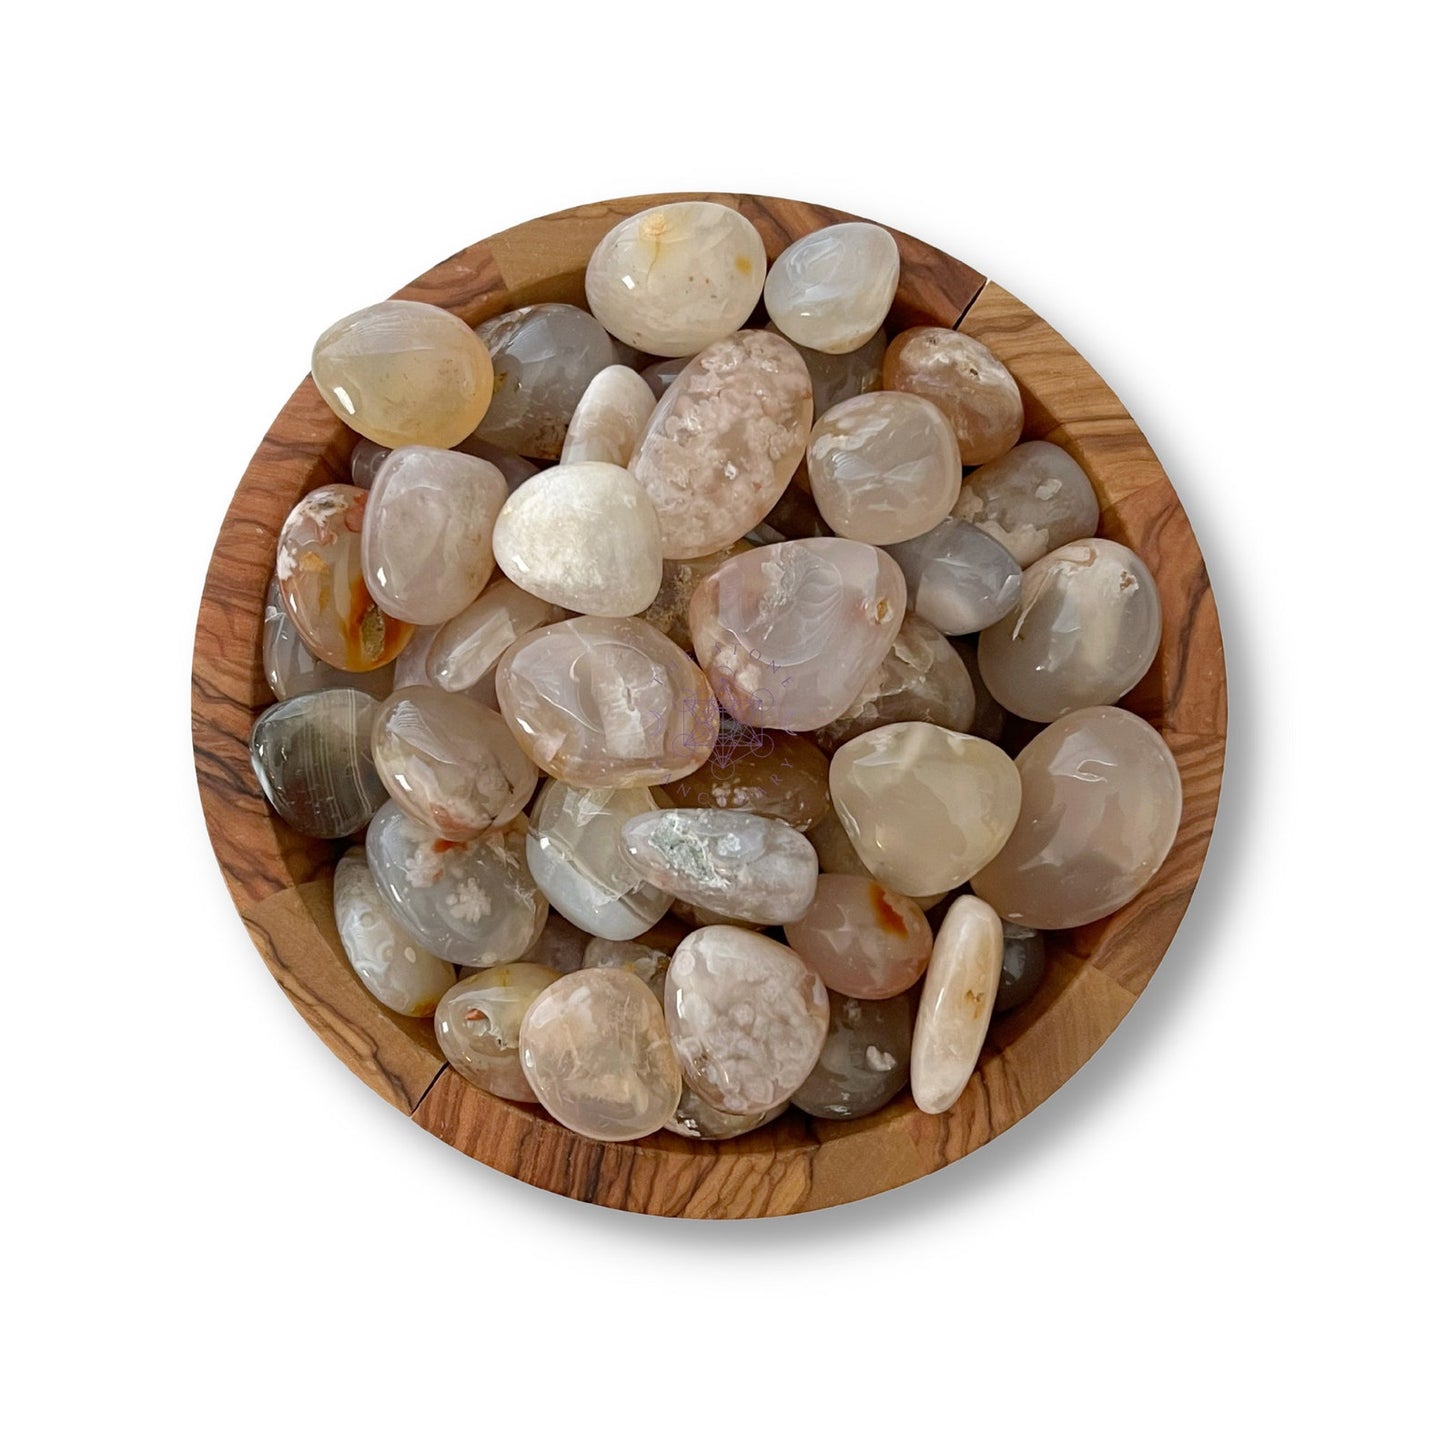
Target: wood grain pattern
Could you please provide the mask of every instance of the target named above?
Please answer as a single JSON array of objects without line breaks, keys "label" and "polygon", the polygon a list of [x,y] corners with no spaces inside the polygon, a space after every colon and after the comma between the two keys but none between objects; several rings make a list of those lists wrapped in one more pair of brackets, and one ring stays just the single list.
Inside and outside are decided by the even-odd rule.
[{"label": "wood grain pattern", "polygon": [[[1185,805],[1179,837],[1163,868],[1141,896],[1107,920],[1050,938],[1052,971],[1040,993],[1023,1009],[995,1021],[974,1076],[955,1107],[941,1116],[923,1116],[906,1095],[867,1120],[842,1124],[789,1114],[765,1131],[716,1145],[661,1135],[630,1145],[579,1139],[534,1109],[487,1096],[444,1066],[428,1024],[398,1018],[371,999],[345,964],[331,915],[330,869],[342,846],[298,838],[265,807],[251,774],[247,744],[251,724],[270,699],[260,668],[261,609],[280,523],[302,493],[344,475],[353,439],[306,380],[277,417],[243,477],[221,529],[199,610],[192,689],[196,765],[206,822],[226,881],[265,961],[308,1024],[358,1077],[432,1133],[472,1156],[529,1184],[608,1207],[685,1217],[738,1219],[822,1208],[880,1192],[945,1166],[1001,1133],[1064,1083],[1108,1037],[1158,967],[1199,876],[1217,805],[1227,720],[1222,644],[1208,576],[1183,509],[1147,442],[1113,393],[1066,341],[1022,303],[966,265],[896,231],[904,269],[889,329],[916,324],[955,325],[986,342],[1014,372],[1026,399],[1026,436],[1051,439],[1075,455],[1101,495],[1101,532],[1139,551],[1159,581],[1165,633],[1158,662],[1125,702],[1161,729],[1180,767]],[[396,294],[448,307],[472,324],[509,307],[544,300],[581,301],[586,259],[598,239],[620,218],[671,196],[641,196],[581,206],[510,229],[455,254]],[[743,195],[690,193],[734,205],[758,225],[771,259],[798,236],[848,215],[809,203]]]}]

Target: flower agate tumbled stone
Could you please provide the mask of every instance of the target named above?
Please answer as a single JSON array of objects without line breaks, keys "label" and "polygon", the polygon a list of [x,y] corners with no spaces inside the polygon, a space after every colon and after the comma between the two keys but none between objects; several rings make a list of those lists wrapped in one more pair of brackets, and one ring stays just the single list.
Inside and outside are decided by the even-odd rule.
[{"label": "flower agate tumbled stone", "polygon": [[368,493],[346,484],[323,485],[302,498],[284,521],[278,535],[276,573],[282,601],[306,646],[321,660],[350,673],[378,669],[397,657],[412,635],[411,624],[385,614],[368,591],[362,564],[362,536]]},{"label": "flower agate tumbled stone", "polygon": [[449,692],[463,692],[477,685],[494,668],[508,647],[527,632],[564,619],[566,611],[516,586],[509,578],[493,579],[476,600],[435,631],[428,646],[425,663],[427,676],[437,686]]},{"label": "flower agate tumbled stone", "polygon": [[1019,753],[1016,763],[1023,787],[1019,823],[1003,850],[973,878],[973,889],[1007,920],[1038,929],[1069,929],[1111,914],[1138,895],[1160,867],[1173,844],[1181,816],[1182,792],[1177,766],[1163,738],[1142,719],[1117,707],[1101,706],[1075,711],[1047,727]]},{"label": "flower agate tumbled stone", "polygon": [[451,987],[436,1007],[435,1030],[438,1043],[449,1063],[463,1078],[494,1095],[521,1102],[538,1102],[520,1063],[519,1037],[523,1017],[533,1001],[562,975],[554,969],[527,961],[500,965],[478,971]]},{"label": "flower agate tumbled stone", "polygon": [[451,313],[422,302],[390,299],[345,317],[320,335],[312,354],[312,378],[329,407],[348,426],[376,444],[391,448],[417,444],[449,449],[476,429],[492,400],[493,369],[486,349],[467,325]]},{"label": "flower agate tumbled stone", "polygon": [[1037,722],[1049,722],[1077,709],[1116,702],[1143,678],[1159,649],[1162,624],[1159,596],[1152,576],[1140,558],[1124,546],[1098,537],[1067,544],[1036,562],[1025,572],[1017,608],[982,634],[978,641],[979,668],[993,696],[1010,712]]},{"label": "flower agate tumbled stone", "polygon": [[752,549],[753,543],[741,539],[728,547],[701,557],[677,560],[664,560],[661,585],[655,599],[640,615],[643,620],[658,628],[680,647],[690,652],[693,646],[688,617],[692,596],[703,579],[732,557]]},{"label": "flower agate tumbled stone", "polygon": [[631,618],[610,619],[582,617],[534,630],[510,647],[497,666],[498,707],[524,751],[541,769],[578,787],[659,785],[697,769],[710,754],[718,736],[718,707],[703,673],[685,653],[650,625]]},{"label": "flower agate tumbled stone", "polygon": [[407,935],[386,906],[370,872],[363,848],[351,848],[336,864],[333,885],[333,907],[338,934],[349,963],[366,989],[385,1007],[409,1017],[431,1016],[439,1001],[456,980],[456,968],[427,951]]},{"label": "flower agate tumbled stone", "polygon": [[985,345],[966,334],[939,327],[915,327],[893,338],[885,355],[883,387],[925,397],[938,406],[953,427],[963,465],[976,466],[1001,456],[1017,443],[1023,426],[1023,403],[1017,384],[1005,366]]},{"label": "flower agate tumbled stone", "polygon": [[759,1128],[787,1107],[785,1102],[773,1111],[762,1111],[746,1114],[732,1114],[716,1108],[700,1097],[685,1084],[673,1119],[663,1126],[670,1132],[691,1139],[723,1140],[734,1138]]},{"label": "flower agate tumbled stone", "polygon": [[623,846],[635,871],[654,886],[686,902],[750,922],[771,925],[800,918],[812,902],[818,876],[817,854],[802,834],[782,822],[743,811],[710,809],[669,809],[645,813],[628,821],[622,829]]},{"label": "flower agate tumbled stone", "polygon": [[817,1061],[828,1027],[828,996],[823,983],[792,950],[758,933],[730,926],[709,926],[692,933],[676,948],[666,985],[666,1025],[687,1084],[706,1102],[732,1115],[761,1112],[785,1102],[811,1071]]},{"label": "flower agate tumbled stone", "polygon": [[631,973],[642,980],[659,1000],[663,1002],[666,973],[671,961],[671,954],[636,940],[615,941],[594,936],[587,944],[582,965],[588,968],[619,969]]},{"label": "flower agate tumbled stone", "polygon": [[271,807],[299,834],[321,838],[343,838],[363,827],[387,798],[371,758],[370,738],[378,705],[372,697],[353,689],[335,689],[302,695],[268,708],[255,722],[250,737],[250,755],[255,774]]},{"label": "flower agate tumbled stone", "polygon": [[499,567],[518,586],[560,607],[598,617],[626,617],[645,609],[655,598],[662,578],[662,542],[657,515],[649,499],[626,469],[604,462],[581,462],[554,466],[523,483],[502,506],[492,541]]},{"label": "flower agate tumbled stone", "polygon": [[802,831],[810,828],[828,812],[828,758],[814,743],[796,734],[753,728],[724,717],[713,754],[699,770],[667,784],[666,791],[676,807],[687,808],[737,809],[776,819]]},{"label": "flower agate tumbled stone", "polygon": [[818,878],[814,901],[802,918],[788,923],[785,933],[789,945],[819,976],[830,990],[858,999],[887,999],[904,992],[924,973],[934,937],[920,907],[913,900],[868,878],[825,874]]},{"label": "flower agate tumbled stone", "polygon": [[1075,540],[1093,535],[1099,523],[1099,505],[1087,475],[1067,452],[1052,443],[1039,440],[1020,443],[1003,456],[968,474],[952,514],[977,526],[1005,546],[1021,567],[1028,567],[1049,551]]},{"label": "flower agate tumbled stone", "polygon": [[828,1033],[815,1068],[790,1100],[806,1114],[821,1118],[850,1119],[863,1117],[880,1109],[899,1093],[908,1080],[914,1004],[908,995],[870,1001],[848,997],[829,990],[830,1016]]},{"label": "flower agate tumbled stone", "polygon": [[477,596],[493,571],[492,531],[507,495],[506,481],[492,464],[457,452],[417,446],[394,450],[379,469],[365,510],[362,533],[362,560],[367,589],[389,615],[420,625],[439,625],[457,614]]},{"label": "flower agate tumbled stone", "polygon": [[546,302],[507,312],[480,323],[475,332],[490,353],[495,379],[491,403],[476,435],[481,439],[524,456],[557,459],[571,419],[591,381],[616,360],[612,341],[601,323],[581,308],[563,303]]},{"label": "flower agate tumbled stone", "polygon": [[612,335],[643,352],[660,357],[686,356],[737,330],[746,322],[761,296],[767,264],[763,242],[752,222],[727,206],[705,201],[678,201],[650,208],[623,220],[599,241],[588,262],[584,287],[590,309]]},{"label": "flower agate tumbled stone", "polygon": [[522,1022],[520,1041],[522,1065],[529,1084],[545,1109],[563,1125],[586,1137],[609,1141],[637,1139],[658,1130],[672,1118],[681,1096],[682,1080],[657,999],[640,979],[622,970],[585,969],[554,982],[530,1006]]},{"label": "flower agate tumbled stone", "polygon": [[790,340],[824,353],[839,354],[854,351],[880,328],[892,305],[899,281],[900,263],[897,245],[889,231],[869,222],[845,222],[822,228],[799,238],[784,250],[768,272],[763,295],[769,316]]},{"label": "flower agate tumbled stone", "polygon": [[[793,343],[807,366],[813,386],[815,416],[820,416],[842,401],[879,389],[882,383],[882,368],[888,340],[882,328],[855,350],[837,356]],[[769,322],[767,330],[778,331],[775,323]]]},{"label": "flower agate tumbled stone", "polygon": [[378,709],[372,731],[371,748],[373,760],[384,786],[403,811],[444,838],[464,842],[513,819],[530,800],[538,779],[538,770],[522,752],[499,713],[469,698],[427,686],[399,689]]},{"label": "flower agate tumbled stone", "polygon": [[273,576],[267,590],[263,612],[262,662],[267,681],[277,700],[282,701],[308,693],[337,688],[355,688],[379,699],[386,697],[393,689],[394,665],[366,672],[346,672],[320,660],[306,646],[294,621],[285,609],[277,579]]},{"label": "flower agate tumbled stone", "polygon": [[786,340],[765,331],[742,331],[706,346],[684,369],[659,402],[641,436],[630,465],[632,473],[653,502],[661,526],[663,556],[674,559],[704,556],[736,542],[762,521],[782,495],[804,452],[813,418],[811,382],[802,359]]},{"label": "flower agate tumbled stone", "polygon": [[525,862],[525,830],[517,823],[494,829],[464,844],[444,839],[407,816],[393,801],[379,808],[367,832],[367,860],[384,898],[410,935],[436,955],[460,965],[483,967],[523,958],[544,924],[547,904],[531,878]]},{"label": "flower agate tumbled stone", "polygon": [[851,739],[886,723],[905,721],[927,721],[957,732],[971,732],[975,706],[974,690],[966,665],[945,635],[910,612],[882,663],[859,696],[841,717],[814,732],[819,745],[832,750]]},{"label": "flower agate tumbled stone", "polygon": [[630,864],[621,836],[628,821],[656,810],[657,803],[647,788],[575,788],[554,779],[545,783],[533,807],[526,847],[530,872],[554,909],[590,933],[611,940],[630,940],[647,931],[664,915],[672,901],[671,896],[640,878]]},{"label": "flower agate tumbled stone", "polygon": [[907,594],[903,574],[888,555],[872,545],[839,538],[819,538],[782,542],[732,558],[698,586],[689,611],[696,654],[722,704],[735,719],[753,726],[798,730],[819,728],[841,716],[859,695],[888,652],[902,624]]},{"label": "flower agate tumbled stone", "polygon": [[907,581],[909,606],[922,618],[948,636],[976,633],[1005,616],[1017,604],[1022,588],[1022,572],[1007,549],[989,535],[954,517],[947,517],[926,533],[888,548],[889,554],[897,561]]},{"label": "flower agate tumbled stone", "polygon": [[1002,966],[1003,932],[997,913],[979,898],[964,896],[952,903],[938,933],[926,978],[912,1042],[911,1079],[914,1101],[925,1114],[944,1113],[959,1099],[975,1066],[991,1019]]},{"label": "flower agate tumbled stone", "polygon": [[1029,1001],[1039,989],[1048,971],[1047,949],[1042,935],[1035,930],[1005,920],[1003,924],[1004,948],[999,987],[993,1011],[1000,1014],[1016,1009]]},{"label": "flower agate tumbled stone", "polygon": [[830,791],[835,809],[865,866],[887,886],[914,897],[951,890],[966,881],[1002,849],[1019,817],[1021,789],[1018,771],[1005,753],[980,739],[921,722],[887,724],[847,742],[834,754],[830,767]]},{"label": "flower agate tumbled stone", "polygon": [[563,464],[582,462],[605,462],[623,467],[627,466],[656,401],[650,386],[638,373],[626,366],[614,365],[605,368],[594,377],[579,401],[569,424],[559,458]]},{"label": "flower agate tumbled stone", "polygon": [[954,432],[937,407],[927,400],[901,392],[875,392],[842,402],[820,417],[812,431],[807,448],[807,467],[811,493],[823,518],[836,534],[879,545],[901,542],[924,534],[948,516],[958,497],[962,474]]}]

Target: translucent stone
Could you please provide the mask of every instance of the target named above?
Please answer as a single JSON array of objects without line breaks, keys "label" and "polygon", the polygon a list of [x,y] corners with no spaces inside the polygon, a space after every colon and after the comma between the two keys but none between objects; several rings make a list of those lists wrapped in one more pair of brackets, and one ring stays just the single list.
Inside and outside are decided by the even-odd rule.
[{"label": "translucent stone", "polygon": [[514,452],[492,445],[473,434],[457,444],[454,450],[489,462],[500,471],[510,491],[514,489],[524,481],[537,474],[539,468],[532,462]]},{"label": "translucent stone", "polygon": [[1162,621],[1159,597],[1152,575],[1139,557],[1124,546],[1098,537],[1070,543],[1046,555],[1025,572],[1017,608],[983,633],[978,642],[979,668],[993,696],[1010,712],[1033,721],[1049,722],[1077,709],[1116,702],[1145,676],[1159,649]]},{"label": "translucent stone", "polygon": [[340,940],[349,963],[368,992],[389,1009],[409,1017],[428,1017],[457,978],[455,967],[428,952],[406,934],[386,906],[370,872],[363,848],[351,848],[336,864],[333,885],[334,916]]},{"label": "translucent stone", "polygon": [[488,350],[495,373],[494,393],[485,417],[475,432],[481,440],[525,456],[557,459],[571,419],[591,381],[616,361],[613,343],[599,320],[570,304],[547,302],[504,313],[481,323],[475,331]]},{"label": "translucent stone", "polygon": [[651,388],[641,375],[626,366],[614,365],[601,370],[588,385],[572,416],[560,454],[562,464],[592,461],[627,466],[656,401]]},{"label": "translucent stone", "polygon": [[363,437],[358,439],[352,450],[349,462],[349,471],[352,484],[364,490],[370,489],[381,465],[390,454],[390,449],[378,445]]},{"label": "translucent stone", "polygon": [[[813,387],[815,416],[820,416],[840,402],[865,393],[877,391],[881,387],[883,360],[889,342],[881,327],[857,349],[836,356],[794,343],[809,372]],[[766,330],[777,331],[776,323],[769,322]]]},{"label": "translucent stone", "polygon": [[320,660],[306,646],[295,623],[285,608],[277,579],[273,576],[267,590],[263,613],[262,662],[267,681],[276,699],[282,701],[309,693],[338,688],[355,688],[379,699],[386,697],[393,688],[394,669],[392,663],[368,672],[346,672]]},{"label": "translucent stone", "polygon": [[640,438],[630,466],[633,474],[655,505],[662,531],[663,556],[675,559],[702,556],[733,544],[759,523],[779,499],[803,455],[812,421],[811,381],[800,356],[785,340],[766,331],[742,331],[712,343],[695,356],[660,400]]},{"label": "translucent stone", "polygon": [[898,562],[907,582],[909,607],[946,635],[974,634],[1005,616],[1018,601],[1022,587],[1021,569],[1003,545],[970,524],[948,516],[924,535],[888,547],[889,554]]},{"label": "translucent stone", "polygon": [[718,706],[701,671],[686,654],[654,628],[638,620],[581,617],[535,630],[512,644],[497,667],[499,709],[524,750],[540,768],[578,787],[660,785],[694,770],[707,759],[718,737]]},{"label": "translucent stone", "polygon": [[942,1114],[958,1100],[974,1068],[990,1022],[1000,976],[1003,951],[1003,933],[998,915],[978,897],[962,896],[951,905],[938,932],[926,978],[913,1037],[911,1057],[911,1081],[914,1100],[922,1113]]},{"label": "translucent stone", "polygon": [[622,829],[623,846],[636,872],[656,887],[687,902],[763,925],[781,924],[801,917],[813,900],[818,874],[817,855],[802,834],[778,820],[736,810],[700,809],[667,809],[649,812],[628,821]]},{"label": "translucent stone", "polygon": [[312,356],[312,378],[329,407],[348,427],[381,446],[391,448],[417,444],[449,449],[478,427],[493,396],[493,370],[487,351],[464,321],[442,309],[418,301],[388,300],[349,315],[328,328],[316,342]]},{"label": "translucent stone", "polygon": [[690,651],[693,645],[688,619],[691,599],[701,581],[732,557],[752,549],[752,542],[738,541],[728,547],[702,557],[678,560],[664,560],[661,584],[656,598],[639,616],[663,632],[680,647]]},{"label": "translucent stone", "polygon": [[995,1014],[1002,1014],[1013,1010],[1028,1002],[1037,992],[1048,972],[1047,950],[1044,939],[1039,932],[1008,921],[1003,921],[1004,947],[1000,981],[994,1008]]},{"label": "translucent stone", "polygon": [[562,976],[556,970],[526,961],[483,968],[451,987],[436,1008],[435,1029],[438,1043],[451,1066],[465,1079],[496,1096],[529,1104],[538,1100],[523,1071],[519,1047],[520,1026],[528,1008],[543,991]]},{"label": "translucent stone", "polygon": [[952,514],[980,528],[1005,546],[1021,567],[1027,567],[1053,549],[1095,533],[1099,522],[1099,505],[1086,473],[1065,450],[1047,441],[1038,440],[1019,443],[1000,458],[971,472],[966,478]]},{"label": "translucent stone", "polygon": [[1068,929],[1101,919],[1135,898],[1159,869],[1173,844],[1181,815],[1182,793],[1177,766],[1163,738],[1143,720],[1119,708],[1104,706],[1074,712],[1047,727],[1020,752],[1016,761],[1023,786],[1019,823],[1003,850],[973,878],[973,889],[1008,921],[1039,929]]},{"label": "translucent stone", "polygon": [[953,637],[948,640],[966,668],[973,689],[974,713],[972,724],[963,730],[990,742],[998,743],[1002,737],[1007,715],[989,691],[978,668],[976,640],[972,637]]},{"label": "translucent stone", "polygon": [[753,726],[802,731],[821,727],[841,716],[859,695],[888,652],[902,624],[906,598],[904,577],[888,554],[867,544],[836,537],[780,542],[731,559],[700,584],[693,597],[689,616],[696,654],[723,706],[738,720]]},{"label": "translucent stone", "polygon": [[368,592],[362,565],[362,531],[368,493],[346,484],[325,485],[304,496],[283,522],[278,536],[276,574],[282,600],[307,648],[321,660],[347,672],[362,672],[379,668],[396,658],[411,636],[412,625],[385,614]]},{"label": "translucent stone", "polygon": [[[819,857],[821,876],[840,874],[872,880],[874,876],[859,856],[845,827],[835,811],[830,808],[829,812],[809,830],[807,835]],[[942,890],[934,893],[913,895],[913,901],[925,912],[948,896],[949,890]]]},{"label": "translucent stone", "polygon": [[813,734],[822,747],[834,749],[852,738],[889,722],[926,721],[959,732],[972,732],[975,702],[974,689],[965,664],[943,633],[909,612],[885,659],[854,702],[842,716]]},{"label": "translucent stone", "polygon": [[589,307],[610,333],[629,345],[658,357],[686,356],[739,329],[754,310],[762,291],[767,264],[763,241],[750,221],[729,207],[707,201],[678,201],[649,208],[622,221],[602,238],[590,257],[584,282]]},{"label": "translucent stone", "polygon": [[538,770],[521,751],[500,714],[468,698],[427,686],[397,690],[376,712],[371,741],[372,760],[385,787],[404,812],[443,838],[466,841],[513,819],[529,803],[538,779]]},{"label": "translucent stone", "polygon": [[785,249],[768,272],[763,295],[769,316],[788,339],[826,354],[844,354],[860,348],[881,326],[892,305],[899,281],[900,263],[897,245],[889,231],[869,222],[845,222],[821,228],[798,239]]},{"label": "translucent stone", "polygon": [[336,689],[302,695],[271,706],[256,720],[249,738],[252,767],[268,802],[295,831],[314,838],[343,838],[363,827],[386,799],[386,792],[371,761],[370,740],[377,704],[373,698],[353,689]]},{"label": "translucent stone", "polygon": [[639,374],[648,385],[655,399],[659,400],[692,359],[692,354],[686,354],[676,357],[664,358],[645,367]]},{"label": "translucent stone", "polygon": [[687,808],[737,809],[780,820],[796,829],[807,830],[828,813],[828,758],[815,744],[795,734],[753,728],[724,717],[715,749],[705,764],[696,771],[667,785],[666,792],[676,807]]},{"label": "translucent stone", "polygon": [[493,571],[492,530],[508,493],[504,478],[492,464],[457,452],[425,447],[403,447],[392,452],[379,469],[363,518],[362,559],[367,589],[390,615],[421,625],[439,625],[457,614],[477,596]]},{"label": "translucent stone", "polygon": [[982,868],[1004,846],[1018,818],[1021,792],[1018,771],[1006,754],[993,745],[925,722],[888,724],[847,742],[835,753],[830,766],[830,789],[834,807],[856,850],[873,875],[889,887],[913,897],[955,889]]},{"label": "translucent stone", "polygon": [[958,497],[962,477],[957,444],[948,421],[931,401],[905,393],[879,391],[844,401],[822,415],[814,426],[807,447],[807,468],[811,494],[825,522],[839,535],[878,545],[901,542],[924,534],[948,516]]},{"label": "translucent stone", "polygon": [[787,943],[819,976],[830,990],[858,999],[882,999],[901,994],[920,978],[927,966],[934,936],[922,911],[913,900],[868,878],[825,874],[818,878],[814,902],[801,918],[786,925]]},{"label": "translucent stone", "polygon": [[733,1114],[717,1109],[684,1085],[681,1097],[673,1118],[663,1128],[682,1137],[695,1139],[720,1140],[734,1138],[759,1128],[787,1107],[785,1102],[774,1111],[762,1111],[746,1114]]},{"label": "translucent stone", "polygon": [[630,864],[622,840],[622,829],[632,819],[655,810],[657,802],[646,787],[578,789],[556,780],[546,782],[533,806],[526,847],[530,872],[554,909],[589,933],[610,940],[632,940],[649,929],[664,915],[672,901],[670,895],[641,880]]},{"label": "translucent stone", "polygon": [[913,1017],[913,1002],[907,995],[875,1000],[854,999],[829,991],[830,1027],[816,1066],[790,1100],[805,1113],[819,1118],[856,1119],[877,1111],[897,1095],[908,1081]]},{"label": "translucent stone", "polygon": [[756,932],[728,926],[710,926],[689,935],[675,951],[666,986],[666,1024],[686,1082],[703,1101],[731,1114],[758,1113],[784,1103],[811,1072],[820,1052],[828,1027],[828,997],[823,983],[792,950]]},{"label": "translucent stone", "polygon": [[658,519],[651,502],[626,469],[604,462],[580,462],[553,467],[524,482],[506,501],[497,520],[492,542],[499,568],[519,587],[560,607],[594,616],[627,617],[647,607],[655,598],[662,578],[662,543]]},{"label": "translucent stone", "polygon": [[666,973],[671,960],[671,954],[636,940],[618,941],[595,937],[588,942],[584,956],[584,966],[588,968],[619,969],[634,975],[647,985],[661,1003],[663,999]]},{"label": "translucent stone", "polygon": [[463,844],[444,839],[411,819],[392,801],[379,808],[367,832],[367,859],[385,901],[412,937],[436,955],[460,965],[486,967],[523,958],[543,926],[547,905],[528,872],[525,860],[525,832],[519,820]]},{"label": "translucent stone", "polygon": [[528,959],[544,965],[560,974],[575,972],[584,966],[585,952],[593,937],[591,933],[577,926],[558,912],[549,910],[544,926],[538,939],[527,952]]},{"label": "translucent stone", "polygon": [[915,327],[893,338],[885,355],[883,387],[923,396],[937,404],[954,429],[963,466],[977,466],[1001,456],[1017,443],[1023,426],[1023,403],[1018,387],[1008,370],[988,348],[970,336],[941,327]]},{"label": "translucent stone", "polygon": [[427,650],[425,663],[426,675],[435,685],[449,692],[464,692],[480,683],[494,668],[508,647],[526,633],[565,618],[565,610],[518,587],[507,577],[492,580],[476,600],[435,631]]},{"label": "translucent stone", "polygon": [[523,1070],[540,1103],[558,1122],[586,1137],[610,1141],[637,1139],[660,1129],[672,1118],[681,1096],[682,1081],[657,999],[639,978],[620,970],[585,969],[555,981],[533,1002],[522,1021],[520,1043]]}]

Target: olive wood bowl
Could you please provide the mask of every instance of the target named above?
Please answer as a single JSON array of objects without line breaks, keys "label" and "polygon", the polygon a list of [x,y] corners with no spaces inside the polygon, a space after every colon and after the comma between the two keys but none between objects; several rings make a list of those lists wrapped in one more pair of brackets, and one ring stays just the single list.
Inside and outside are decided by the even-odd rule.
[{"label": "olive wood bowl", "polygon": [[[247,738],[256,715],[273,701],[260,667],[262,612],[280,525],[301,495],[324,483],[349,480],[348,457],[356,438],[331,412],[307,377],[266,433],[229,506],[207,574],[196,633],[192,693],[194,753],[205,820],[225,881],[265,963],[311,1028],[371,1088],[438,1138],[517,1179],[572,1198],[630,1211],[707,1218],[771,1216],[817,1209],[873,1195],[948,1165],[1001,1133],[1047,1098],[1084,1064],[1123,1018],[1160,963],[1200,874],[1217,807],[1226,734],[1225,670],[1217,614],[1205,566],[1181,503],[1139,428],[1091,366],[1027,306],[968,266],[905,234],[895,232],[903,265],[888,331],[927,323],[960,329],[984,341],[1014,373],[1026,403],[1024,438],[1044,438],[1067,449],[1089,475],[1101,504],[1100,534],[1132,547],[1155,574],[1162,603],[1163,643],[1150,673],[1122,703],[1161,729],[1184,782],[1182,821],[1173,851],[1143,893],[1119,912],[1088,926],[1048,936],[1051,966],[1042,990],[1024,1007],[994,1020],[975,1072],[958,1102],[941,1116],[919,1112],[906,1091],[882,1111],[854,1122],[823,1121],[790,1110],[771,1126],[728,1142],[694,1142],[663,1132],[633,1143],[603,1143],[576,1136],[535,1108],[495,1098],[470,1085],[445,1064],[428,1021],[399,1017],[377,1003],[349,969],[332,919],[333,863],[346,845],[296,836],[265,804],[251,770]],[[584,304],[583,277],[592,247],[621,218],[660,201],[693,197],[657,195],[585,205],[513,227],[449,257],[396,294],[451,309],[471,325],[519,305],[549,300]],[[797,201],[744,195],[713,195],[757,225],[772,261],[793,239],[850,215]]]}]

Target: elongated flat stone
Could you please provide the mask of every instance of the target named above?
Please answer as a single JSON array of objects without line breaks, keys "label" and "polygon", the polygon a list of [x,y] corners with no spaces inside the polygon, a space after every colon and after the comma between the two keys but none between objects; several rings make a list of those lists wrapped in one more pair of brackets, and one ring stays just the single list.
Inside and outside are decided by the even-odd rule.
[{"label": "elongated flat stone", "polygon": [[430,681],[447,692],[464,692],[476,686],[495,666],[509,646],[529,631],[565,619],[565,610],[522,589],[505,576],[492,581],[474,602],[436,630],[426,651],[426,675]]}]

